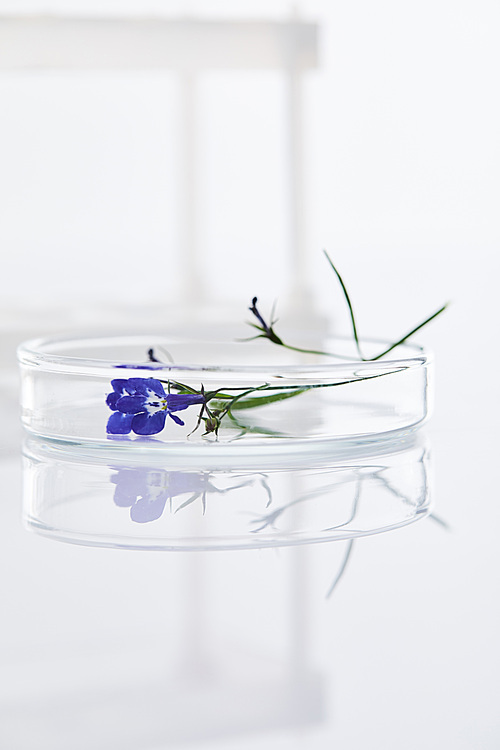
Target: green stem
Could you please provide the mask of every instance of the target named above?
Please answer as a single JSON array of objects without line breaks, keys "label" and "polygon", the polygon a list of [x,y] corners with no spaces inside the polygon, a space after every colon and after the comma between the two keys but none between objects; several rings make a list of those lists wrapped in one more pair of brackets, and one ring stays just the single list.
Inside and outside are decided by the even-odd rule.
[{"label": "green stem", "polygon": [[[448,302],[430,316],[394,343],[377,355],[373,357],[362,357],[361,353],[353,318],[353,329],[356,346],[362,362],[372,362],[380,359],[406,341],[418,331],[442,313],[448,307]],[[352,362],[358,361],[349,356],[336,354],[334,353],[308,349],[297,347],[281,342],[280,346],[295,352],[320,356],[326,356]]]},{"label": "green stem", "polygon": [[[161,383],[173,386],[181,391],[184,391],[190,394],[194,394],[198,395],[200,392],[186,385],[176,381],[168,380],[158,379]],[[211,400],[216,397],[222,399],[231,399],[235,396],[217,391],[211,391],[206,394],[207,401]],[[223,390],[229,391],[233,390],[238,391],[242,389],[236,387],[232,388],[230,387]]]},{"label": "green stem", "polygon": [[244,401],[236,408],[241,409],[254,408],[295,396],[307,391],[320,388],[329,388],[384,377],[388,375],[403,371],[407,367],[400,367],[400,368],[372,375],[354,378],[333,383],[322,383],[306,386],[297,386],[294,390],[290,390],[290,386],[274,386],[264,385],[258,388],[252,389],[236,397],[231,404],[226,406],[224,411],[224,415],[232,409],[233,404],[245,396],[258,390],[267,391],[289,391],[281,396],[273,396],[250,399],[246,402]]},{"label": "green stem", "polygon": [[285,348],[296,352],[321,356],[326,356],[352,362],[353,358],[345,355],[341,355],[334,353],[321,351],[317,350],[313,350],[297,347],[283,343],[281,345]]},{"label": "green stem", "polygon": [[376,356],[364,361],[375,361],[381,358],[403,343],[415,333],[435,318],[444,311],[447,307],[448,303],[447,303],[425,320],[400,339],[385,350]]},{"label": "green stem", "polygon": [[240,394],[232,398],[229,404],[226,405],[220,415],[221,420],[232,408],[235,403],[242,398],[251,393],[261,390],[266,390],[270,388],[267,383],[255,388],[248,389]]},{"label": "green stem", "polygon": [[323,251],[341,286],[349,311],[353,333],[354,338],[359,356],[362,361],[364,359],[361,350],[355,321],[353,308],[345,285],[339,273],[325,249]]}]

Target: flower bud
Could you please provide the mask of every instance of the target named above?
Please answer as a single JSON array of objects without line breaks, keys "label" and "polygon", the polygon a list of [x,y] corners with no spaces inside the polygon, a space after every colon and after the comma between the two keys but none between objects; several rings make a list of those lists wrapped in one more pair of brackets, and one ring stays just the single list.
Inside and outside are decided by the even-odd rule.
[{"label": "flower bud", "polygon": [[212,414],[212,415],[205,418],[205,427],[206,431],[205,434],[209,434],[214,432],[217,436],[220,425],[220,419],[216,415]]}]

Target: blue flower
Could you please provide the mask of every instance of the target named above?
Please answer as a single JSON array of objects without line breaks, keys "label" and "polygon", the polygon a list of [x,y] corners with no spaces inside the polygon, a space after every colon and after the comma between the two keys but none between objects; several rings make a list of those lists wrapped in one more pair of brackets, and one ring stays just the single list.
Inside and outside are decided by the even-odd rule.
[{"label": "blue flower", "polygon": [[194,404],[205,404],[205,397],[201,394],[175,394],[165,393],[162,383],[158,380],[153,378],[131,378],[129,379],[115,379],[110,382],[114,390],[106,397],[106,403],[113,412],[107,422],[107,432],[111,434],[128,434],[132,431],[139,435],[151,435],[159,433],[164,427],[167,414],[178,424],[185,424],[174,412],[183,410]]}]

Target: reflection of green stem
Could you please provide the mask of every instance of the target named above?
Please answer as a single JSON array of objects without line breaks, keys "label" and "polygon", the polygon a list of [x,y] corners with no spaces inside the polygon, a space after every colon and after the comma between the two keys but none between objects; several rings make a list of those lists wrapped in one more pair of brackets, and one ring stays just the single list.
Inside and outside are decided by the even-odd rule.
[{"label": "reflection of green stem", "polygon": [[346,552],[343,559],[341,566],[335,578],[329,588],[326,594],[325,598],[329,598],[333,593],[336,587],[340,581],[345,571],[352,552],[353,547],[355,539],[351,538],[347,545]]},{"label": "reflection of green stem", "polygon": [[450,531],[450,526],[445,520],[433,513],[432,513],[427,517],[431,519],[440,525],[448,531]]},{"label": "reflection of green stem", "polygon": [[[332,486],[329,484],[313,491],[302,495],[269,513],[255,520],[254,523],[260,524],[257,528],[253,529],[253,533],[257,533],[269,527],[275,528],[274,524],[280,516],[294,506],[301,503],[308,502],[318,496],[322,496],[327,490],[331,490]],[[324,532],[339,530],[348,525],[353,521],[357,513],[364,477],[358,474],[356,477],[356,484],[352,508],[349,518],[343,522],[327,528],[323,529]],[[333,489],[339,488],[334,485]]]},{"label": "reflection of green stem", "polygon": [[231,426],[241,430],[240,434],[234,439],[238,439],[248,433],[271,436],[274,437],[290,437],[284,433],[261,426],[249,425],[236,418],[231,412],[227,416],[231,423]]}]

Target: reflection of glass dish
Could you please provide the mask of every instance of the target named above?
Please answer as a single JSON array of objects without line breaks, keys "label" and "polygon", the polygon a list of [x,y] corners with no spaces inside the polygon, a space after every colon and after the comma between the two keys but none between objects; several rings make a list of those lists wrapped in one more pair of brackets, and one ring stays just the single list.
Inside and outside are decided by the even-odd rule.
[{"label": "reflection of glass dish", "polygon": [[[262,341],[244,343],[137,336],[118,336],[87,339],[48,339],[29,342],[19,348],[22,379],[22,419],[29,432],[43,438],[87,448],[105,448],[123,455],[124,450],[141,452],[168,449],[169,455],[223,456],[237,453],[298,452],[323,450],[328,453],[341,447],[398,439],[419,427],[428,416],[430,359],[420,347],[406,344],[397,347],[388,358],[377,361],[349,361],[292,353]],[[222,389],[235,394],[239,390],[266,387],[252,396],[260,401],[258,407],[243,398],[222,421],[218,441],[212,433],[203,438],[203,426],[188,437],[196,425],[199,408],[193,405],[179,413],[186,426],[176,423],[180,415],[173,413],[159,433],[146,437],[136,434],[106,435],[106,426],[111,413],[105,397],[112,391],[111,380],[156,378],[167,389],[173,381],[198,391],[203,385],[207,393]],[[327,348],[346,357],[352,356],[352,342],[333,338],[325,343]],[[176,364],[145,363],[147,350],[152,347],[158,352],[165,351]],[[368,341],[363,343],[368,355],[386,343]],[[282,399],[261,404],[260,398],[279,395]]]},{"label": "reflection of glass dish", "polygon": [[309,457],[301,461],[269,462],[261,468],[242,466],[235,460],[202,465],[197,459],[179,464],[158,454],[124,465],[102,452],[100,457],[77,456],[74,450],[30,438],[24,446],[24,514],[28,527],[52,538],[79,544],[137,549],[190,550],[275,547],[347,539],[375,534],[409,524],[429,514],[428,452],[421,440],[409,439],[393,450],[361,450],[342,458]]}]

